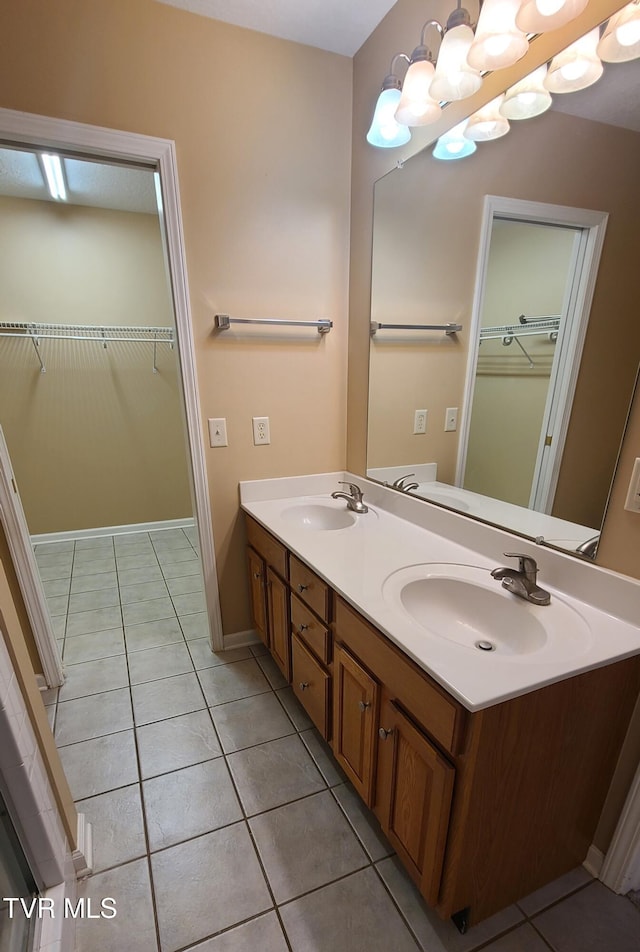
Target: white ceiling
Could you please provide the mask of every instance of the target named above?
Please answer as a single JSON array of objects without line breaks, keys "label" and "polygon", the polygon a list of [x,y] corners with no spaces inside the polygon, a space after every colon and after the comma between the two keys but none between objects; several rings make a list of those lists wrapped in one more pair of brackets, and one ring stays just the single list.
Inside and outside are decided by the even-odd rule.
[{"label": "white ceiling", "polygon": [[[62,158],[68,190],[69,204],[99,207],[108,209],[157,214],[157,209],[153,171],[71,158]],[[35,152],[0,148],[0,195],[47,201],[51,199]]]},{"label": "white ceiling", "polygon": [[163,3],[194,13],[299,43],[316,47],[350,57],[354,55],[388,12],[395,4],[397,0],[158,0]]}]

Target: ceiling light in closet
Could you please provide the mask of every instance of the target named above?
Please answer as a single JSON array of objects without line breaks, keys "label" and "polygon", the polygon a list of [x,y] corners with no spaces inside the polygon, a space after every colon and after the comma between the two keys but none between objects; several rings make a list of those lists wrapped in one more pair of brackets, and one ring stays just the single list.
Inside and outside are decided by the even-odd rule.
[{"label": "ceiling light in closet", "polygon": [[57,201],[67,201],[67,192],[63,168],[61,159],[59,155],[48,153],[41,153],[40,156],[45,182],[52,198]]}]

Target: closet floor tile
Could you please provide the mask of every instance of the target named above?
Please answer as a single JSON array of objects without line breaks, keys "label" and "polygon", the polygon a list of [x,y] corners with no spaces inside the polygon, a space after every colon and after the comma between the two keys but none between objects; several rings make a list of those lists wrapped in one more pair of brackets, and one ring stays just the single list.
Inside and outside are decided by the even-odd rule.
[{"label": "closet floor tile", "polygon": [[88,575],[92,575],[114,571],[116,567],[114,555],[109,556],[86,561],[82,561],[76,564],[74,560],[73,575],[75,577]]},{"label": "closet floor tile", "polygon": [[97,660],[125,653],[124,633],[122,628],[100,631],[98,638],[95,633],[86,635],[79,635],[68,639],[65,644],[63,658],[65,663],[70,665]]},{"label": "closet floor tile", "polygon": [[200,575],[197,575],[187,576],[167,579],[167,586],[171,596],[189,594],[203,591],[203,581]]},{"label": "closet floor tile", "polygon": [[156,598],[145,601],[136,602],[128,604],[123,604],[122,610],[125,626],[129,626],[139,624],[156,621],[165,618],[175,617],[175,611],[171,599],[167,596],[163,598]]},{"label": "closet floor tile", "polygon": [[106,608],[120,606],[120,594],[116,585],[112,587],[79,593],[71,594],[69,602],[69,613],[76,613]]},{"label": "closet floor tile", "polygon": [[199,559],[197,557],[193,560],[185,561],[180,561],[162,562],[162,575],[167,579],[193,575],[197,576],[201,576],[201,568]]},{"label": "closet floor tile", "polygon": [[168,596],[168,590],[164,580],[156,580],[129,585],[121,585],[120,592],[121,601],[123,605]]},{"label": "closet floor tile", "polygon": [[117,576],[115,571],[91,575],[75,576],[71,579],[71,595],[113,588],[117,587]]},{"label": "closet floor tile", "polygon": [[81,635],[102,630],[112,629],[122,626],[122,614],[121,609],[118,605],[110,607],[78,612],[69,615],[67,622],[67,636]]},{"label": "closet floor tile", "polygon": [[146,566],[157,567],[158,561],[153,551],[137,555],[117,555],[117,568],[119,573],[121,572],[133,570]]},{"label": "closet floor tile", "polygon": [[119,566],[117,576],[121,587],[159,580],[163,580],[163,576],[160,568],[157,562],[154,564],[125,569]]}]

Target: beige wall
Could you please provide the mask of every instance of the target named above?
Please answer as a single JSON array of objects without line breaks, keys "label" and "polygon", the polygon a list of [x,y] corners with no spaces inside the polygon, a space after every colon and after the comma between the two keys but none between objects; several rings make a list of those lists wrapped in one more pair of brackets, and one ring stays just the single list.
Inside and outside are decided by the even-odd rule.
[{"label": "beige wall", "polygon": [[[192,512],[176,353],[165,344],[158,345],[158,374],[152,371],[153,346],[147,343],[115,342],[104,348],[96,342],[41,341],[41,350],[47,373],[42,374],[31,341],[6,338],[0,341],[0,416],[31,534],[131,524],[189,517]],[[0,197],[0,320],[90,325],[171,326],[172,316],[158,218],[150,215]]]},{"label": "beige wall", "polygon": [[[176,143],[204,438],[206,416],[227,416],[229,448],[206,450],[225,633],[250,628],[244,565],[244,534],[238,510],[238,480],[339,469],[344,467],[352,60],[189,14],[151,0],[64,0],[56,4],[28,0],[5,11],[3,30],[12,38],[0,62],[1,106],[168,138]],[[219,310],[239,317],[332,318],[335,329],[322,340],[314,331],[303,330],[285,339],[271,331],[230,331],[219,337],[212,336],[213,316]],[[272,445],[252,446],[251,416],[270,416]]]}]

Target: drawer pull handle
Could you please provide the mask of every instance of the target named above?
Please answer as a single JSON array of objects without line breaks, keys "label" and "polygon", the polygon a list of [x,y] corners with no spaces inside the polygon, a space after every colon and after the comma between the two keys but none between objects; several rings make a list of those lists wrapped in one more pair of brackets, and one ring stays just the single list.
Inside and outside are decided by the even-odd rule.
[{"label": "drawer pull handle", "polygon": [[389,736],[393,734],[393,729],[388,729],[388,730],[383,727],[381,727],[378,732],[381,739],[386,740]]},{"label": "drawer pull handle", "polygon": [[309,687],[309,682],[300,682],[299,684],[300,690],[304,690],[303,691]]},{"label": "drawer pull handle", "polygon": [[299,626],[299,630],[301,633],[309,629],[309,625],[305,624],[300,624]]},{"label": "drawer pull handle", "polygon": [[371,707],[371,702],[367,701],[367,702],[361,700],[361,701],[358,702],[360,711],[364,712],[369,708]]},{"label": "drawer pull handle", "polygon": [[297,587],[299,592],[301,593],[305,591],[309,588],[309,587],[310,586],[299,583]]}]

